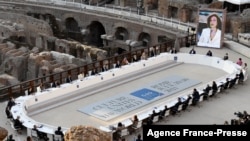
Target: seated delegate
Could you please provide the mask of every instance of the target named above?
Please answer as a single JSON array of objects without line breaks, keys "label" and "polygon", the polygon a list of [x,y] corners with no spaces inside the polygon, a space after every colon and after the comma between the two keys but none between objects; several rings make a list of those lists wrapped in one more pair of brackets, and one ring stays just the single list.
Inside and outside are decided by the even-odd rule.
[{"label": "seated delegate", "polygon": [[60,135],[62,139],[63,141],[64,139],[64,135],[62,131],[61,132],[61,127],[59,126],[55,132],[55,135]]}]

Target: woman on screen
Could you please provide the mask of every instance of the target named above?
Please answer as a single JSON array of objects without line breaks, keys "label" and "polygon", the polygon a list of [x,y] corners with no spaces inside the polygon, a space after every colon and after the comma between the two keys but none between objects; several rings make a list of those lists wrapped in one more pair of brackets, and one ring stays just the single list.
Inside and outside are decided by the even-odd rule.
[{"label": "woman on screen", "polygon": [[203,46],[214,47],[218,47],[218,48],[220,47],[221,37],[221,29],[220,31],[221,25],[221,21],[217,14],[214,14],[210,15],[207,19],[207,24],[208,28],[204,28],[202,31],[201,35],[198,42],[198,46]]}]

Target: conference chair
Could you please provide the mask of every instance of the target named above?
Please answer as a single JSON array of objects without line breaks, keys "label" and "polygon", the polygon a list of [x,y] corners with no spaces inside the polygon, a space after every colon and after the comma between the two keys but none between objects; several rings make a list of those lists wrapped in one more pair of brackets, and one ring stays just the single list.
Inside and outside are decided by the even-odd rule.
[{"label": "conference chair", "polygon": [[152,122],[153,120],[153,124],[154,123],[159,121],[159,115],[155,115],[157,116],[154,116]]},{"label": "conference chair", "polygon": [[56,135],[55,133],[54,137],[54,141],[63,141],[63,139],[61,135]]},{"label": "conference chair", "polygon": [[32,129],[31,130],[31,136],[35,141],[39,141],[39,137],[37,133],[38,132]]},{"label": "conference chair", "polygon": [[128,129],[126,128],[125,128],[121,130],[121,137],[123,137],[129,135]]},{"label": "conference chair", "polygon": [[204,99],[204,95],[200,95],[199,102],[198,100],[197,105],[200,109],[201,106],[200,104]]},{"label": "conference chair", "polygon": [[21,132],[21,128],[18,128],[14,126],[14,121],[10,121],[11,128],[15,131],[20,134]]},{"label": "conference chair", "polygon": [[164,120],[167,121],[167,117],[170,115],[170,109],[168,109],[167,111],[166,109],[164,116]]},{"label": "conference chair", "polygon": [[28,90],[25,90],[25,96],[26,96],[30,95],[28,94]]},{"label": "conference chair", "polygon": [[140,121],[138,121],[137,125],[132,127],[134,130],[136,134],[137,132],[140,128],[141,128],[143,123],[142,120]]}]

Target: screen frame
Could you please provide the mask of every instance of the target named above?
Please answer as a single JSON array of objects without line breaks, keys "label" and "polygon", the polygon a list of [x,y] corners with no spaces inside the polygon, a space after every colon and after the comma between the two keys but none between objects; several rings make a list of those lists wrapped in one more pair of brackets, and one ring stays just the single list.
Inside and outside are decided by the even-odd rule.
[{"label": "screen frame", "polygon": [[[224,9],[217,9],[205,8],[201,8],[203,9],[199,9],[197,14],[198,20],[197,24],[196,39],[196,45],[201,47],[214,48],[221,48],[223,44],[224,38],[225,25],[226,19],[226,10]],[[220,17],[221,23],[220,29],[221,31],[220,41],[219,45],[212,44],[208,43],[203,43],[199,42],[200,37],[203,30],[203,29],[208,28],[207,23],[208,22],[205,22],[210,15],[213,15],[211,14],[215,14]]]}]

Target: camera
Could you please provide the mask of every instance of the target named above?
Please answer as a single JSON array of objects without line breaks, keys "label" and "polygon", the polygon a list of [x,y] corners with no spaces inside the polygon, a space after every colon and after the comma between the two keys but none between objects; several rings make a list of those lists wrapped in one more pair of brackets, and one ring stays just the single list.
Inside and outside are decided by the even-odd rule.
[{"label": "camera", "polygon": [[240,112],[236,112],[233,114],[240,118],[243,118],[245,116]]}]

